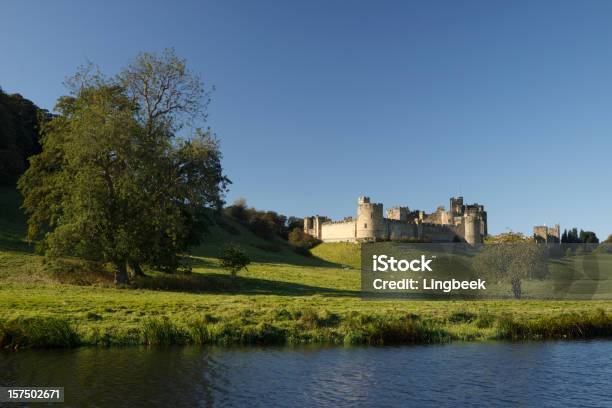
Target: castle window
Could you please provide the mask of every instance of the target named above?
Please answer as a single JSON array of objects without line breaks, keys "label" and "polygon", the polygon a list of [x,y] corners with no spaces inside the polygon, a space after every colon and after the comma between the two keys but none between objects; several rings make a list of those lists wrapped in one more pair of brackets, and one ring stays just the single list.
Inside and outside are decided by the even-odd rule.
[{"label": "castle window", "polygon": [[367,228],[367,223],[365,223],[364,226],[364,228]]}]

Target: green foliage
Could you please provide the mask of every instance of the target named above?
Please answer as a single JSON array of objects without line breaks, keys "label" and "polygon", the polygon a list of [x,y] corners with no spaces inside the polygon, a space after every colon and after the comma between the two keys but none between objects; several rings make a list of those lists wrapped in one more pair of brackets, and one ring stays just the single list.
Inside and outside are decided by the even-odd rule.
[{"label": "green foliage", "polygon": [[476,314],[471,312],[465,311],[459,311],[451,314],[449,318],[449,321],[453,323],[462,323],[466,322],[468,323],[474,320],[477,316]]},{"label": "green foliage", "polygon": [[300,248],[310,249],[317,245],[321,243],[321,241],[310,235],[304,232],[302,228],[295,228],[288,234],[288,240],[290,244],[296,247],[302,247]]},{"label": "green foliage", "polygon": [[578,233],[578,228],[573,228],[569,230],[564,230],[561,239],[561,243],[581,243],[594,244],[599,243],[599,239],[594,232],[590,231],[585,231],[581,229]]},{"label": "green foliage", "polygon": [[512,243],[523,243],[531,241],[531,238],[526,237],[523,233],[510,231],[509,232],[501,233],[497,235],[489,236],[484,239],[485,244],[491,244]]},{"label": "green foliage", "polygon": [[496,320],[494,315],[487,309],[482,309],[478,314],[476,321],[476,326],[481,329],[489,328],[492,327],[495,321]]},{"label": "green foliage", "polygon": [[502,339],[525,340],[560,339],[594,337],[606,337],[612,335],[612,316],[601,309],[599,310],[581,313],[566,313],[555,317],[545,316],[534,320],[522,321],[517,319],[509,314],[504,314],[499,318],[497,326],[497,337]]},{"label": "green foliage", "polygon": [[152,318],[145,321],[142,325],[141,333],[142,337],[142,343],[148,345],[167,345],[184,344],[187,340],[187,333],[175,325],[167,318]]},{"label": "green foliage", "polygon": [[23,318],[7,321],[0,321],[0,348],[34,348],[73,347],[79,345],[79,337],[72,325],[67,320],[48,317],[38,317],[34,318]]},{"label": "green foliage", "polygon": [[9,95],[0,90],[0,184],[13,184],[27,167],[27,160],[31,155],[38,154],[41,149],[39,141],[39,121],[45,121],[50,117],[46,111],[40,109],[32,102],[18,94]]},{"label": "green foliage", "polygon": [[599,239],[594,232],[590,231],[585,231],[581,230],[580,233],[580,240],[584,243],[590,244],[589,243],[595,244],[599,243]]},{"label": "green foliage", "polygon": [[42,127],[42,153],[31,158],[31,166],[19,182],[28,219],[28,235],[30,239],[41,239],[41,249],[50,257],[78,256],[87,260],[109,262],[115,265],[115,281],[120,284],[128,283],[127,265],[139,272],[141,264],[148,264],[163,271],[172,272],[180,266],[180,253],[197,244],[210,221],[206,208],[220,208],[228,180],[222,173],[220,148],[212,133],[197,130],[191,140],[177,140],[174,131],[182,127],[186,117],[194,117],[201,109],[197,99],[202,97],[202,88],[198,80],[186,70],[184,62],[167,50],[163,55],[142,54],[115,79],[107,79],[90,69],[82,70],[71,80],[73,95],[60,98],[56,108],[61,115]]},{"label": "green foliage", "polygon": [[299,225],[303,225],[304,222],[295,217],[288,217],[273,211],[261,211],[247,206],[246,200],[243,197],[234,202],[234,204],[225,208],[225,214],[237,220],[250,229],[253,233],[262,238],[267,240],[271,240],[275,237],[279,237],[287,240],[290,230]]},{"label": "green foliage", "polygon": [[223,254],[220,260],[221,267],[229,271],[232,277],[235,277],[237,273],[243,269],[247,269],[247,267],[250,263],[249,257],[241,250],[239,246],[230,244],[224,248]]}]

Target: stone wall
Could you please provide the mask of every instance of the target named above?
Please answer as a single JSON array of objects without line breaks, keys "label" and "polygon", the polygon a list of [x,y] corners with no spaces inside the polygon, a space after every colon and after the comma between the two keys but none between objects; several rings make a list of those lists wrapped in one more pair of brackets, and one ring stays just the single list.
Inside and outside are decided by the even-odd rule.
[{"label": "stone wall", "polygon": [[397,240],[409,238],[418,238],[418,233],[417,224],[399,221],[387,219],[387,233],[385,239]]},{"label": "stone wall", "polygon": [[339,242],[346,241],[355,242],[355,227],[356,229],[355,221],[341,221],[339,222],[329,222],[321,224],[321,239],[326,242]]},{"label": "stone wall", "polygon": [[[429,240],[433,242],[453,242],[456,236],[463,236],[462,226],[454,227],[441,225],[431,224],[422,224],[421,228],[422,239]],[[461,229],[461,231],[457,230]]]}]

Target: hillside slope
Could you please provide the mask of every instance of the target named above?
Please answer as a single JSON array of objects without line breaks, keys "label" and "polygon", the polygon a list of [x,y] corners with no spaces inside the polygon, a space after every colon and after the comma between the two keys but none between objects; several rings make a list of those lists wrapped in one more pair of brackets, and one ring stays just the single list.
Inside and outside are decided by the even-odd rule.
[{"label": "hillside slope", "polygon": [[[193,249],[192,254],[197,257],[218,258],[222,253],[224,246],[231,243],[240,246],[249,256],[253,262],[289,264],[308,266],[331,266],[329,262],[336,262],[331,259],[327,263],[325,260],[314,257],[309,258],[294,252],[293,248],[285,241],[279,238],[268,240],[259,237],[242,224],[228,216],[222,215],[215,217],[215,222],[204,235],[201,246]],[[25,217],[20,208],[20,195],[14,186],[0,185],[0,251],[18,251],[31,252],[31,248],[24,240],[27,230]]]}]

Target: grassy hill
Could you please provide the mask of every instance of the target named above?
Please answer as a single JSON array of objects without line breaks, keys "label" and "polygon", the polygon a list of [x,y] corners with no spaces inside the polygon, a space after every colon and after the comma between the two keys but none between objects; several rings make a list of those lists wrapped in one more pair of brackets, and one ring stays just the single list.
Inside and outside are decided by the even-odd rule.
[{"label": "grassy hill", "polygon": [[[239,245],[255,264],[272,264],[295,265],[317,267],[337,267],[334,261],[316,257],[309,257],[296,253],[293,247],[283,240],[279,238],[268,240],[257,236],[249,229],[236,220],[224,215],[215,217],[215,222],[206,233],[200,246],[192,249],[192,260],[195,265],[205,265],[214,266],[215,259],[219,258],[225,246],[229,243]],[[44,276],[44,269],[37,263],[42,259],[33,255],[33,246],[27,243],[25,239],[27,229],[25,216],[20,209],[20,196],[17,190],[12,186],[0,185],[0,276],[15,275],[24,271],[18,270],[9,270],[19,264],[19,260],[38,265],[34,269]],[[110,272],[107,279],[111,279]]]},{"label": "grassy hill", "polygon": [[[130,288],[120,289],[112,286],[112,272],[93,268],[77,260],[58,269],[53,263],[46,263],[24,242],[25,220],[19,209],[19,197],[14,188],[0,186],[0,347],[61,347],[82,345],[176,344],[292,344],[315,343],[350,344],[435,343],[459,340],[568,338],[612,335],[612,301],[516,301],[512,300],[434,301],[362,300],[359,295],[359,246],[345,243],[323,244],[313,249],[314,257],[308,258],[297,254],[282,240],[265,241],[234,220],[223,218],[210,230],[201,246],[192,252],[193,273],[169,275],[149,271],[146,278],[136,280]],[[253,263],[234,280],[219,265],[217,257],[227,241],[237,243],[252,257]]]}]

